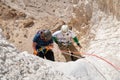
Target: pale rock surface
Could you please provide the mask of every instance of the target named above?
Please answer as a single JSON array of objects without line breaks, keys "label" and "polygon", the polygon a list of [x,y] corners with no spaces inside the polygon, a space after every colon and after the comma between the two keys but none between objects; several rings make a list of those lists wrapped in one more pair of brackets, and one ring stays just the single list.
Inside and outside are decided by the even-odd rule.
[{"label": "pale rock surface", "polygon": [[[37,27],[35,26],[41,25],[42,27],[47,26],[44,28],[49,28],[48,24],[49,25],[53,25],[58,19],[56,18],[59,18],[66,22],[71,23],[69,24],[75,27],[73,29],[81,40],[82,45],[84,46],[83,53],[84,53],[86,58],[77,60],[78,61],[72,62],[56,62],[61,60],[61,58],[60,58],[55,62],[47,61],[26,52],[21,52],[16,49],[13,45],[7,42],[1,33],[2,33],[0,28],[0,80],[54,80],[120,80],[120,5],[120,0],[83,0],[66,0],[68,1],[61,0],[56,0],[52,2],[52,0],[19,0],[0,0],[6,4],[27,14],[27,17],[32,16],[36,18],[42,18],[38,21],[34,20],[35,24],[34,28],[31,27],[27,29],[21,28],[22,21],[25,21],[23,20],[14,20],[7,24],[9,22],[0,19],[1,26],[0,27],[5,29],[7,25],[8,27],[7,31],[8,30],[13,31],[10,29],[15,29],[15,31],[13,32],[27,34],[29,33],[28,38],[31,40],[25,39],[27,38],[21,40],[29,42],[31,43],[32,35],[38,30],[36,29],[41,29],[41,27]],[[21,35],[16,38],[16,41],[21,39],[24,35]],[[15,24],[16,27],[13,27],[14,22],[19,24]],[[11,32],[12,37],[15,38],[16,33],[14,36]],[[24,42],[20,44],[24,44],[27,42]],[[26,47],[22,45],[23,49],[24,48]],[[12,28],[9,28],[9,26],[12,26]],[[57,56],[61,57],[60,56],[59,53]],[[30,45],[31,44],[27,45],[25,46],[30,46]],[[29,51],[30,50],[32,49],[29,47]],[[57,52],[58,50],[54,51]],[[40,23],[42,24],[37,24]],[[15,28],[18,27],[20,28]],[[94,54],[96,55],[91,55]]]},{"label": "pale rock surface", "polygon": [[[55,65],[55,63],[50,61],[45,60],[30,54],[27,54],[29,53],[25,51],[20,53],[21,52],[18,52],[16,48],[11,44],[6,41],[3,37],[0,37],[0,76],[0,80],[77,80],[74,77],[65,75],[63,73],[59,72],[54,69],[53,65]],[[1,31],[2,31],[0,28],[0,36],[1,36]]]},{"label": "pale rock surface", "polygon": [[[70,62],[66,63],[62,62],[53,62],[43,59],[42,59],[31,54],[28,54],[26,51],[22,52],[18,52],[16,48],[11,44],[9,43],[2,37],[0,37],[0,80],[119,80],[120,78],[120,74],[119,70],[116,69],[112,66],[104,61],[97,58],[93,56],[86,56],[86,58],[84,59],[80,59],[74,62]],[[1,28],[0,31],[2,31]],[[0,35],[1,36],[1,33]]]}]

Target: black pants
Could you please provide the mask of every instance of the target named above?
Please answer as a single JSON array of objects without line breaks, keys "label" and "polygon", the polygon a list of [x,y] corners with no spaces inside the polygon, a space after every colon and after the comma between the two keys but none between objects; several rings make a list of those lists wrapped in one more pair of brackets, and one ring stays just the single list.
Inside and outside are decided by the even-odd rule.
[{"label": "black pants", "polygon": [[38,52],[37,56],[42,57],[40,58],[44,58],[47,57],[45,58],[52,61],[56,61],[54,59],[54,54],[52,50],[46,50]]}]

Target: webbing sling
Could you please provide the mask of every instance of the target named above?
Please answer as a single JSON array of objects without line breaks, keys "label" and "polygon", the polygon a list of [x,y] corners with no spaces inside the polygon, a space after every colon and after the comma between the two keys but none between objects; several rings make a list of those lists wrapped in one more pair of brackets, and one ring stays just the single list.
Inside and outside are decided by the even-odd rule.
[{"label": "webbing sling", "polygon": [[[41,53],[46,54],[48,51],[49,50],[44,47],[42,47],[38,49],[37,48],[37,52],[43,52]],[[45,51],[44,52],[44,50],[45,50]]]}]

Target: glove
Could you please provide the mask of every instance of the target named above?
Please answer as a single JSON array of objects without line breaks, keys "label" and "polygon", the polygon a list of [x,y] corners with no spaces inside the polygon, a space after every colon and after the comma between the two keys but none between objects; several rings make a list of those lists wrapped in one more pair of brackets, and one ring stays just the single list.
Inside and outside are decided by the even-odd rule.
[{"label": "glove", "polygon": [[47,46],[48,47],[44,47],[48,50],[52,49],[51,48]]},{"label": "glove", "polygon": [[82,58],[84,58],[86,57],[80,54],[79,56]]},{"label": "glove", "polygon": [[38,55],[36,54],[38,53],[35,49],[33,53],[34,55]]},{"label": "glove", "polygon": [[77,43],[77,45],[81,48],[83,47],[79,44],[81,43]]},{"label": "glove", "polygon": [[53,48],[48,46],[44,48],[48,49],[46,50],[51,50]]},{"label": "glove", "polygon": [[53,47],[53,45],[49,45],[45,47],[47,50],[51,50]]}]

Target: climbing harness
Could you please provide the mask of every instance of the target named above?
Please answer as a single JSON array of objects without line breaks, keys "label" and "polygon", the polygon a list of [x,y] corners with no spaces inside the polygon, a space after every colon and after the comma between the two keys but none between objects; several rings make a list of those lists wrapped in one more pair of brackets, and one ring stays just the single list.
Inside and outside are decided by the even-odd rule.
[{"label": "climbing harness", "polygon": [[41,52],[45,55],[48,51],[49,50],[44,47],[40,47],[42,48],[37,49],[37,52]]}]

